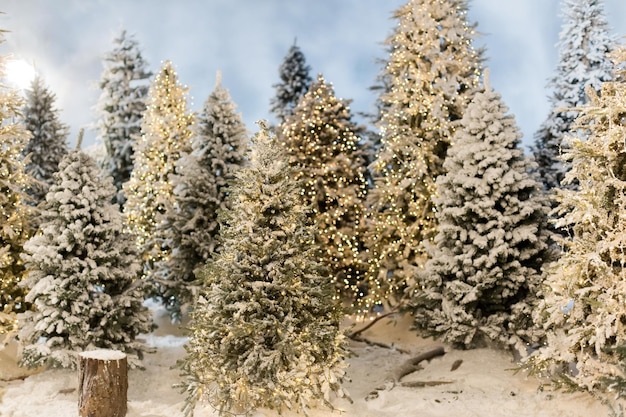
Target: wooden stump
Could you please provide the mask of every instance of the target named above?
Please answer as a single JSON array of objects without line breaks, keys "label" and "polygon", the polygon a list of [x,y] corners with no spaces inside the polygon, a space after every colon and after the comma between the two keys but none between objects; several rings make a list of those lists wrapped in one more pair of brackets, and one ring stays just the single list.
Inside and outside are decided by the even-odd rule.
[{"label": "wooden stump", "polygon": [[127,410],[127,396],[128,382],[126,353],[114,350],[95,350],[79,353],[79,416],[84,417],[125,417]]}]

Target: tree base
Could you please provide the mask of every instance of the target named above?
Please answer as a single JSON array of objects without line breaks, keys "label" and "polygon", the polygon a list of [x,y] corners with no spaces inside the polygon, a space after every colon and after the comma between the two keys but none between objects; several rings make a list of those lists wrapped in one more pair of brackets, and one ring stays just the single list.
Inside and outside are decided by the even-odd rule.
[{"label": "tree base", "polygon": [[112,350],[96,350],[79,353],[79,417],[125,417],[127,410],[127,392],[128,388],[127,357],[123,352]]}]

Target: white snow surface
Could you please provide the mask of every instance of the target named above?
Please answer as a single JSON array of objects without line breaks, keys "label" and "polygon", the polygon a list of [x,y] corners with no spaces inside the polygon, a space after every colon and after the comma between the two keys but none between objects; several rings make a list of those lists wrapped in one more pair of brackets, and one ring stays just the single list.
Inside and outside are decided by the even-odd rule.
[{"label": "white snow surface", "polygon": [[79,356],[86,358],[99,360],[106,361],[115,361],[124,359],[127,355],[123,352],[115,350],[103,349],[98,350],[93,350],[80,353]]},{"label": "white snow surface", "polygon": [[[383,319],[362,335],[369,340],[384,343],[394,347],[389,349],[352,341],[349,345],[354,355],[349,358],[348,380],[344,384],[353,402],[338,398],[333,400],[334,411],[323,406],[310,410],[309,417],[448,417],[452,416],[581,417],[609,415],[609,409],[598,400],[585,392],[569,393],[545,389],[540,391],[541,382],[535,378],[514,370],[517,365],[509,353],[491,349],[455,350],[435,340],[420,338],[410,327],[410,317],[397,317],[393,319]],[[165,310],[152,306],[159,328],[144,339],[155,350],[144,358],[145,370],[129,369],[128,410],[127,417],[181,417],[185,396],[172,386],[181,380],[175,362],[183,357],[186,338],[181,326],[171,324]],[[28,371],[17,367],[15,360],[15,345],[0,351],[0,417],[30,417],[36,415],[51,417],[78,417],[78,371],[59,369]],[[446,353],[442,356],[421,364],[423,368],[405,377],[401,381],[440,381],[440,385],[412,388],[392,385],[389,380],[394,371],[408,359],[439,346],[444,346]],[[219,415],[209,405],[198,405],[194,417],[214,417]],[[279,413],[269,410],[257,410],[251,417],[278,417]],[[282,417],[304,417],[303,413],[284,411]],[[452,370],[452,364],[462,361],[458,369]],[[364,324],[356,323],[355,330]]]}]

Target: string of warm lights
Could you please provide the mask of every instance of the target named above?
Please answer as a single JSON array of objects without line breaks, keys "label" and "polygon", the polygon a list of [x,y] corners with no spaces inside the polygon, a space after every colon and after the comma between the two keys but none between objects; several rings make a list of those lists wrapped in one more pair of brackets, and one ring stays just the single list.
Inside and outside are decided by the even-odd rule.
[{"label": "string of warm lights", "polygon": [[360,139],[356,134],[356,125],[352,122],[349,106],[335,96],[332,86],[320,74],[307,93],[301,98],[293,113],[281,126],[281,143],[287,151],[291,165],[296,168],[296,180],[304,183],[301,193],[312,208],[312,216],[319,232],[317,238],[325,256],[324,263],[330,266],[333,281],[338,292],[336,297],[348,302],[352,309],[359,309],[368,285],[364,282],[365,264],[363,250],[363,227],[361,223],[364,213],[364,202],[367,190]]},{"label": "string of warm lights", "polygon": [[[19,110],[23,106],[23,101],[15,91],[0,85],[0,144],[0,224],[0,277],[0,334],[14,331],[17,326],[16,313],[25,311],[28,307],[24,300],[27,290],[20,287],[20,283],[23,279],[25,274],[23,262],[20,256],[25,242],[33,235],[32,220],[34,216],[32,207],[26,203],[27,199],[25,192],[33,180],[26,174],[24,160],[22,156],[23,151],[30,134],[17,121],[20,115]],[[0,72],[4,62],[0,59]]]},{"label": "string of warm lights", "polygon": [[379,125],[381,130],[381,148],[374,163],[374,188],[370,194],[371,226],[368,245],[370,253],[369,280],[374,284],[368,305],[378,305],[399,302],[405,297],[404,288],[416,286],[415,279],[416,271],[423,266],[426,259],[423,243],[434,238],[437,228],[434,205],[431,198],[436,194],[435,179],[444,172],[442,165],[450,140],[474,89],[478,85],[481,63],[480,53],[472,47],[473,28],[466,20],[466,4],[462,1],[411,1],[397,10],[394,16],[398,21],[397,28],[387,41],[392,50],[384,72],[391,85],[382,95],[383,111]]},{"label": "string of warm lights", "polygon": [[147,107],[142,120],[142,134],[136,143],[135,156],[135,165],[129,181],[123,185],[127,200],[124,210],[129,229],[137,238],[137,244],[147,265],[151,265],[167,256],[166,250],[162,248],[157,229],[159,217],[174,200],[171,177],[182,152],[189,151],[192,133],[191,128],[194,122],[194,115],[187,110],[187,88],[181,85],[171,62],[166,61],[152,83],[148,94]]}]

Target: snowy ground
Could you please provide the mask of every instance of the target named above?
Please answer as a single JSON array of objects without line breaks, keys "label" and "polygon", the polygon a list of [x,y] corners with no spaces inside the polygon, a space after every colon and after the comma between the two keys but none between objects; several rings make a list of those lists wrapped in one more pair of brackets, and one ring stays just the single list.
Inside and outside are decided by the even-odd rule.
[{"label": "snowy ground", "polygon": [[[507,353],[488,349],[461,351],[446,349],[445,355],[422,364],[424,368],[406,377],[402,381],[439,381],[443,384],[416,388],[394,387],[385,382],[401,364],[411,357],[442,345],[434,340],[418,338],[409,328],[409,320],[402,318],[398,321],[382,320],[364,334],[367,339],[392,345],[398,349],[374,347],[361,342],[352,342],[351,347],[355,355],[349,359],[350,366],[348,373],[351,381],[344,383],[354,402],[343,399],[336,399],[334,404],[343,413],[322,408],[311,410],[310,417],[440,417],[461,416],[572,417],[609,416],[609,409],[588,394],[539,391],[540,381],[513,371],[515,364]],[[184,344],[186,340],[178,326],[171,325],[163,311],[156,308],[155,317],[160,327],[146,338],[147,343],[156,348],[156,352],[147,356],[144,362],[146,370],[129,370],[128,417],[180,417],[184,396],[171,386],[179,381],[179,372],[175,367],[176,361],[184,355]],[[0,351],[0,417],[68,417],[77,416],[78,388],[78,371],[60,370],[48,370],[23,377],[23,370],[16,367],[13,358],[13,348]],[[208,407],[197,407],[195,417],[211,417],[218,415]],[[275,412],[260,410],[252,417],[274,417],[279,415]],[[304,415],[286,412],[281,416],[290,417]],[[460,362],[460,366],[453,371],[451,366]]]}]

